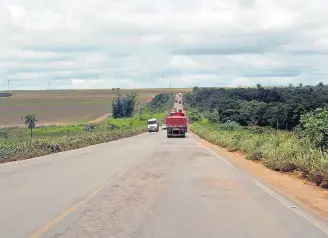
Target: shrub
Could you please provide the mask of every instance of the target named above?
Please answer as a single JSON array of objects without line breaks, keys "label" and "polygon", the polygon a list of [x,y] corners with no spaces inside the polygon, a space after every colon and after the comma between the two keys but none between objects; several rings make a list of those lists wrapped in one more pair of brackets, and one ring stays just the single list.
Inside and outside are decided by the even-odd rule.
[{"label": "shrub", "polygon": [[8,139],[9,138],[8,133],[1,131],[0,132],[0,139]]},{"label": "shrub", "polygon": [[319,186],[328,187],[328,161],[322,155],[319,149],[315,148],[309,139],[300,139],[291,133],[272,133],[255,130],[249,130],[237,129],[241,126],[227,126],[196,123],[191,125],[191,130],[202,138],[207,140],[210,142],[226,148],[230,151],[241,151],[246,153],[246,158],[252,160],[263,160],[264,165],[272,170],[286,172],[297,170],[301,172],[302,176],[314,182]]},{"label": "shrub", "polygon": [[20,140],[22,141],[12,139],[4,140],[4,142],[0,143],[0,163],[5,162],[30,158],[44,155],[57,152],[80,148],[87,146],[111,141],[139,134],[146,131],[146,127],[141,127],[137,128],[133,128],[105,131],[96,131],[92,133],[85,132],[81,132],[70,135],[66,135],[57,137],[37,138],[32,140],[32,144],[29,140]]},{"label": "shrub", "polygon": [[202,120],[202,115],[196,110],[189,110],[188,112],[188,116],[191,121],[193,122],[197,122]]},{"label": "shrub", "polygon": [[232,121],[228,121],[220,125],[221,129],[226,130],[237,130],[241,129],[240,123],[239,125],[237,122]]},{"label": "shrub", "polygon": [[95,124],[86,124],[84,127],[84,131],[88,132],[92,132],[96,130],[97,129],[97,125]]},{"label": "shrub", "polygon": [[327,150],[328,146],[328,110],[326,109],[316,109],[316,110],[306,114],[302,116],[300,122],[301,122],[298,128],[297,133],[299,137],[305,137],[310,139],[321,151],[323,153]]}]

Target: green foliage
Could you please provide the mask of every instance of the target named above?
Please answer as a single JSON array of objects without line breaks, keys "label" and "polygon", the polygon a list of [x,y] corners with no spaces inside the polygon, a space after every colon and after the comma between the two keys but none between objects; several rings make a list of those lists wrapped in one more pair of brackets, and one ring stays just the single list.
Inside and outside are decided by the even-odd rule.
[{"label": "green foliage", "polygon": [[84,131],[88,132],[92,132],[96,130],[97,129],[97,125],[95,124],[86,124],[84,127]]},{"label": "green foliage", "polygon": [[137,96],[135,92],[132,92],[132,93],[126,96],[122,99],[122,105],[123,117],[132,117],[136,103],[136,96]]},{"label": "green foliage", "polygon": [[189,109],[188,112],[188,118],[189,118],[191,122],[197,122],[202,120],[202,116],[200,112],[197,111],[199,110]]},{"label": "green foliage", "polygon": [[322,154],[323,153],[327,150],[328,144],[328,110],[326,109],[316,109],[316,110],[306,114],[301,117],[301,122],[299,126],[299,131],[298,129],[297,134],[301,137],[305,137],[309,138],[311,142],[313,142],[316,147],[321,149]]},{"label": "green foliage", "polygon": [[148,109],[148,111],[152,113],[156,113],[160,112],[167,111],[173,103],[173,94],[163,93],[162,93],[155,95],[155,97],[146,105],[146,109]]},{"label": "green foliage", "polygon": [[3,139],[8,139],[9,137],[7,133],[3,131],[0,131],[0,140]]},{"label": "green foliage", "polygon": [[217,110],[213,110],[215,111],[208,112],[207,111],[204,115],[206,119],[209,119],[207,120],[211,123],[220,123],[220,115],[218,111]]},{"label": "green foliage", "polygon": [[237,130],[242,128],[241,125],[240,126],[237,122],[231,121],[227,121],[227,122],[220,124],[219,127],[220,128],[224,130]]},{"label": "green foliage", "polygon": [[23,119],[24,119],[24,122],[30,130],[30,135],[32,140],[33,134],[33,130],[36,126],[36,122],[37,120],[35,115],[33,114],[27,114],[29,115],[25,115]]},{"label": "green foliage", "polygon": [[252,128],[245,129],[236,127],[235,129],[225,128],[221,126],[201,123],[193,123],[191,126],[191,130],[202,138],[210,142],[223,147],[228,148],[229,151],[240,151],[246,153],[246,158],[252,160],[262,160],[265,166],[273,170],[285,172],[297,170],[301,172],[304,177],[314,182],[319,186],[326,187],[328,186],[328,161],[322,157],[320,150],[313,147],[311,142],[307,139],[300,139],[291,133],[272,133],[272,131],[265,129],[259,133]]},{"label": "green foliage", "polygon": [[132,117],[135,108],[136,102],[136,93],[132,92],[132,93],[125,96],[121,98],[122,97],[119,97],[115,100],[113,101],[112,106],[112,115],[114,118],[131,117]]},{"label": "green foliage", "polygon": [[82,132],[71,135],[64,135],[56,137],[50,137],[38,138],[34,139],[31,143],[26,140],[21,141],[15,140],[7,140],[1,143],[0,144],[0,163],[3,162],[26,159],[30,158],[44,155],[52,153],[59,151],[63,151],[80,148],[87,146],[111,141],[135,135],[146,131],[146,127],[140,127],[138,128],[123,128],[115,130],[103,131],[86,132]]},{"label": "green foliage", "polygon": [[192,92],[185,94],[185,102],[193,109],[195,109],[205,115],[210,112],[217,111],[220,116],[220,122],[234,121],[241,125],[246,126],[252,125],[261,126],[269,126],[275,128],[290,130],[298,125],[302,114],[309,112],[317,108],[323,108],[328,105],[328,85],[320,84],[316,86],[311,86],[283,87],[279,88],[275,87],[266,89],[259,85],[255,88],[234,88],[230,89],[220,88],[194,88]]},{"label": "green foliage", "polygon": [[26,124],[28,128],[31,129],[32,129],[36,127],[36,116],[33,114],[29,114],[24,116],[24,120],[25,126]]},{"label": "green foliage", "polygon": [[121,99],[118,97],[117,99],[113,101],[112,106],[112,114],[113,118],[120,118],[124,117],[123,111],[123,107]]}]

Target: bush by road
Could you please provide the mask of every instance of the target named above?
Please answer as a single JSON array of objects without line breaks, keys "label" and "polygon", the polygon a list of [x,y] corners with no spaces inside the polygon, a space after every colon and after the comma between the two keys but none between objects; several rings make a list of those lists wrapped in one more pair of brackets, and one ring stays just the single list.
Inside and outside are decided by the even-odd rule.
[{"label": "bush by road", "polygon": [[139,134],[146,131],[146,127],[139,127],[137,128],[133,128],[117,129],[105,131],[81,132],[73,134],[54,137],[46,137],[36,138],[32,140],[27,139],[19,140],[9,139],[0,141],[0,163],[31,158],[49,154],[54,153],[61,151],[65,151],[85,147],[91,145],[108,142],[119,139]]},{"label": "bush by road", "polygon": [[272,129],[260,128],[252,128],[233,126],[228,126],[224,124],[219,124],[215,125],[207,122],[199,122],[191,124],[191,130],[200,137],[212,143],[228,149],[230,151],[237,151],[244,152],[248,159],[262,161],[264,165],[272,170],[286,172],[297,171],[301,173],[301,175],[311,181],[315,182],[318,186],[327,187],[328,185],[328,160],[323,157],[321,151],[317,148],[307,139],[298,139],[294,133],[278,132],[273,132]]}]

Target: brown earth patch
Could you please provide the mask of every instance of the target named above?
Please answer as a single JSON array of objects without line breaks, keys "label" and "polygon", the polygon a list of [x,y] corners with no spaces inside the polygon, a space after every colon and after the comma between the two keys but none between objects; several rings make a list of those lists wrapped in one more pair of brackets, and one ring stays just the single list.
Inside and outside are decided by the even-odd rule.
[{"label": "brown earth patch", "polygon": [[95,119],[96,120],[89,121],[89,123],[101,123],[102,122],[111,116],[111,113],[106,113],[101,116]]}]

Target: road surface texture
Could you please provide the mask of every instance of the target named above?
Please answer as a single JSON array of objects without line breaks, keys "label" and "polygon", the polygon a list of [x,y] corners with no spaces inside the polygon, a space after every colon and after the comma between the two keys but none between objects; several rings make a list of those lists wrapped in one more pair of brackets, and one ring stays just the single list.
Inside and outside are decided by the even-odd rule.
[{"label": "road surface texture", "polygon": [[200,144],[193,134],[188,131],[187,138],[167,138],[164,130],[157,133],[149,133],[121,140],[72,151],[47,156],[15,163],[4,164],[0,166],[0,238],[51,237],[55,238],[100,237],[182,238],[180,237],[197,238],[201,237],[212,238],[286,238],[293,237],[316,238],[327,237],[327,226],[325,222],[302,208],[297,204],[285,198],[237,167]]}]

